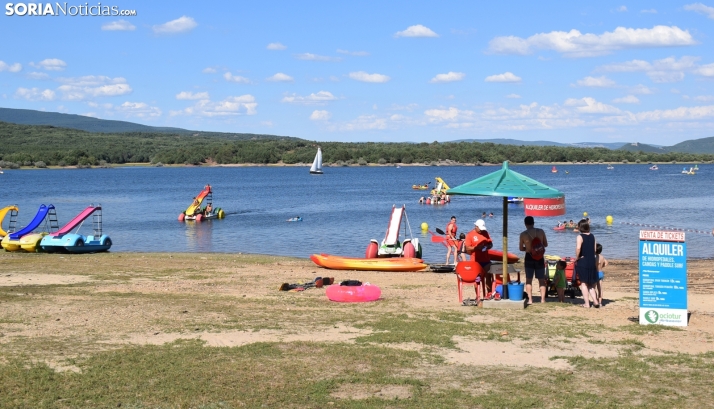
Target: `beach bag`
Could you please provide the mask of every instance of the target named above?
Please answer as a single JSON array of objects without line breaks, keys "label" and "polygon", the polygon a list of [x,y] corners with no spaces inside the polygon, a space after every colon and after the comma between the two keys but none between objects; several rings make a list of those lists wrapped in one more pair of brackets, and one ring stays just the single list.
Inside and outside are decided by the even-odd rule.
[{"label": "beach bag", "polygon": [[536,237],[532,239],[531,244],[531,251],[530,253],[533,260],[542,260],[545,253],[545,248],[539,237],[536,234]]}]

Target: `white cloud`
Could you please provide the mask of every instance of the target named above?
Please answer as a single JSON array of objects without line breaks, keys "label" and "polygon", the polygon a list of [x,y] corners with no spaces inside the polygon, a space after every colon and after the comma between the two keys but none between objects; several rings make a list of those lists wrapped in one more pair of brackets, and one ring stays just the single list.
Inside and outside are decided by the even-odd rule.
[{"label": "white cloud", "polygon": [[22,66],[20,63],[8,64],[3,61],[0,61],[0,72],[4,71],[13,72],[18,72],[22,70]]},{"label": "white cloud", "polygon": [[329,112],[325,110],[314,110],[310,116],[310,120],[317,121],[325,121],[329,120],[332,116],[333,115]]},{"label": "white cloud", "polygon": [[132,31],[137,28],[132,24],[125,20],[121,19],[119,20],[103,24],[101,27],[102,30],[107,31]]},{"label": "white cloud", "polygon": [[484,81],[487,82],[505,82],[510,83],[521,82],[522,79],[510,72],[506,72],[502,74],[493,75],[486,77]]},{"label": "white cloud", "polygon": [[278,42],[274,42],[276,43],[269,43],[266,47],[266,49],[271,50],[277,50],[275,51],[284,50],[288,48],[284,45]]},{"label": "white cloud", "polygon": [[267,81],[276,82],[290,82],[294,81],[293,77],[290,76],[286,74],[282,73],[279,72],[270,77],[266,79]]},{"label": "white cloud", "polygon": [[656,9],[644,9],[640,11],[640,13],[647,14],[656,14],[658,13]]},{"label": "white cloud", "polygon": [[687,120],[696,120],[714,117],[714,106],[710,105],[711,106],[686,107],[680,107],[675,109],[646,111],[635,114],[637,120],[642,121],[653,121],[651,122],[666,120],[676,121]]},{"label": "white cloud", "polygon": [[598,77],[587,76],[587,77],[577,81],[575,85],[582,87],[595,87],[606,88],[613,87],[617,84],[614,81],[604,76]]},{"label": "white cloud", "polygon": [[468,110],[460,110],[454,107],[450,107],[446,109],[441,108],[439,109],[429,109],[424,112],[429,123],[453,122],[458,121],[468,121],[473,119],[475,112]]},{"label": "white cloud", "polygon": [[574,106],[578,112],[592,114],[612,114],[621,112],[620,109],[610,105],[604,104],[595,100],[594,98],[586,97],[585,98],[577,99],[570,98],[565,101],[565,106]]},{"label": "white cloud", "polygon": [[123,77],[112,78],[105,76],[95,76],[91,75],[89,76],[62,78],[57,78],[57,81],[63,84],[56,89],[62,93],[62,99],[67,100],[84,100],[93,97],[103,97],[124,95],[132,92],[132,89]]},{"label": "white cloud", "polygon": [[47,73],[41,72],[30,72],[32,73],[28,73],[27,76],[29,79],[38,80],[44,80],[49,79],[49,75]]},{"label": "white cloud", "polygon": [[201,100],[192,106],[178,111],[170,111],[170,116],[192,116],[219,117],[245,115],[255,115],[257,106],[254,96],[248,94],[240,96],[232,96],[220,101],[215,102],[208,100]]},{"label": "white cloud", "polygon": [[520,99],[521,97],[520,95],[513,93],[505,96],[507,97],[505,98],[514,99]]},{"label": "white cloud", "polygon": [[643,48],[694,45],[696,42],[687,30],[682,30],[675,26],[659,26],[649,29],[638,29],[618,27],[613,32],[606,32],[600,35],[588,33],[584,34],[574,29],[568,32],[560,31],[553,31],[549,33],[541,33],[525,38],[510,36],[496,37],[489,42],[489,49],[492,53],[530,55],[535,49],[551,50],[561,53],[568,57],[588,57],[606,54],[617,50],[633,48]]},{"label": "white cloud", "polygon": [[619,98],[617,98],[612,101],[613,103],[634,104],[638,104],[641,102],[640,101],[636,96],[632,95],[627,95],[627,96]]},{"label": "white cloud", "polygon": [[55,99],[55,92],[49,89],[42,90],[37,88],[32,88],[30,89],[19,87],[15,93],[15,98],[28,100],[29,101],[51,101]]},{"label": "white cloud", "polygon": [[333,94],[327,91],[319,91],[319,92],[311,94],[307,96],[299,96],[294,94],[291,96],[285,96],[281,101],[287,103],[310,104],[318,104],[327,102],[332,101],[337,99]]},{"label": "white cloud", "polygon": [[406,30],[395,33],[394,37],[439,37],[439,35],[427,27],[419,24],[417,25],[413,25],[407,28]]},{"label": "white cloud", "polygon": [[605,65],[597,68],[597,70],[615,72],[645,72],[648,77],[655,83],[677,82],[683,80],[685,75],[684,71],[692,70],[697,66],[696,63],[700,57],[684,56],[678,60],[674,57],[668,57],[660,60],[656,60],[651,63],[641,60],[633,60],[624,62]]},{"label": "white cloud", "polygon": [[627,12],[628,10],[626,6],[623,5],[617,8],[618,13],[619,12]]},{"label": "white cloud", "polygon": [[177,100],[193,100],[210,99],[209,93],[207,92],[199,92],[195,93],[191,92],[183,91],[181,92],[175,96]]},{"label": "white cloud", "polygon": [[185,16],[179,18],[159,25],[154,25],[152,29],[157,34],[173,34],[185,32],[189,31],[195,28],[197,24],[193,18]]},{"label": "white cloud", "polygon": [[352,79],[364,82],[377,83],[385,83],[389,81],[391,77],[384,75],[375,73],[373,74],[369,74],[363,71],[359,71],[357,72],[353,72],[349,73],[349,77]]},{"label": "white cloud", "polygon": [[51,59],[46,59],[38,63],[29,63],[32,67],[44,69],[50,71],[60,71],[65,69],[67,65],[65,61],[58,59],[55,58]]},{"label": "white cloud", "polygon": [[216,68],[208,67],[202,70],[202,73],[207,74],[213,74],[217,72]]},{"label": "white cloud", "polygon": [[378,130],[383,130],[388,128],[387,118],[381,118],[375,115],[362,115],[357,118],[346,123],[341,124],[337,127],[329,128],[332,130],[336,129],[342,131],[355,131]]},{"label": "white cloud", "polygon": [[300,54],[295,54],[294,56],[296,59],[308,61],[313,61],[332,62],[341,61],[341,58],[337,57],[333,57],[317,55],[312,53],[302,53]]},{"label": "white cloud", "polygon": [[714,7],[707,6],[701,3],[692,3],[694,4],[685,5],[684,10],[690,11],[694,11],[698,13],[706,16],[711,19],[714,19]]},{"label": "white cloud", "polygon": [[656,83],[665,83],[678,82],[683,80],[685,76],[684,72],[660,71],[652,71],[647,73],[651,80]]},{"label": "white cloud", "polygon": [[368,52],[364,51],[351,51],[340,49],[336,49],[337,53],[349,55],[354,56],[368,56],[369,54]]},{"label": "white cloud", "polygon": [[223,76],[226,81],[234,82],[239,83],[251,83],[251,81],[247,78],[241,76],[235,75],[229,72],[225,72]]},{"label": "white cloud", "polygon": [[460,72],[449,72],[445,74],[438,74],[429,81],[432,83],[441,83],[446,82],[461,81],[465,76],[465,74]]},{"label": "white cloud", "polygon": [[710,64],[703,65],[697,68],[694,72],[695,73],[702,76],[709,77],[714,77],[714,63]]},{"label": "white cloud", "polygon": [[630,92],[634,94],[640,94],[647,95],[652,94],[657,90],[645,86],[641,84],[631,87],[629,87]]},{"label": "white cloud", "polygon": [[693,98],[693,100],[697,101],[704,102],[714,101],[714,96],[710,95],[701,95]]},{"label": "white cloud", "polygon": [[162,112],[158,107],[152,107],[145,103],[141,102],[130,102],[126,101],[115,109],[115,110],[124,114],[128,117],[133,117],[148,118],[161,116]]}]

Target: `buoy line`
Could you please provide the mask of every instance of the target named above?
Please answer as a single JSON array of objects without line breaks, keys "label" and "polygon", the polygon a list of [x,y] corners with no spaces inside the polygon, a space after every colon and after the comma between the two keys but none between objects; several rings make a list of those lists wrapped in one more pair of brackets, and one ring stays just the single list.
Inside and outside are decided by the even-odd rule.
[{"label": "buoy line", "polygon": [[688,229],[672,227],[662,226],[647,224],[638,223],[624,222],[620,222],[620,224],[652,228],[667,230],[679,231],[697,233],[701,234],[714,235],[714,229],[711,231],[707,231],[695,229]]}]

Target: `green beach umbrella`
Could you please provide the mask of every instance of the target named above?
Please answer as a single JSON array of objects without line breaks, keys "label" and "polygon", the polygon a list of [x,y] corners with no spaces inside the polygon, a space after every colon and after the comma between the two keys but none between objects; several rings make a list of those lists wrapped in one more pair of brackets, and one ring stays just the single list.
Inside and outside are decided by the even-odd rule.
[{"label": "green beach umbrella", "polygon": [[502,169],[450,189],[446,193],[450,195],[503,196],[503,253],[504,281],[503,290],[504,298],[508,297],[506,281],[508,238],[507,230],[508,224],[508,197],[520,197],[532,199],[549,199],[560,198],[564,196],[562,192],[539,182],[531,178],[509,169],[508,161],[504,161]]}]

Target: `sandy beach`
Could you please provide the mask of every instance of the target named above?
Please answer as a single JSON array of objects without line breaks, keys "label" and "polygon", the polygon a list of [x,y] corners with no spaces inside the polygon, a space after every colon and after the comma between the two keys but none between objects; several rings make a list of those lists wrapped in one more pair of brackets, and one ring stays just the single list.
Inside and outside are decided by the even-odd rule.
[{"label": "sandy beach", "polygon": [[[0,358],[5,370],[19,357],[60,374],[90,375],[97,356],[123,351],[196,341],[205,349],[229,347],[239,351],[254,345],[342,347],[351,348],[377,347],[396,353],[414,353],[421,357],[407,368],[396,364],[396,378],[420,379],[424,387],[438,395],[444,379],[456,382],[461,371],[498,374],[529,373],[541,368],[549,373],[576,374],[582,359],[598,362],[686,355],[711,357],[714,347],[714,271],[711,260],[695,260],[688,262],[690,326],[682,330],[638,325],[638,266],[635,260],[612,260],[604,282],[604,308],[584,310],[580,297],[561,305],[550,297],[545,305],[535,304],[522,311],[485,309],[458,305],[454,274],[338,271],[318,268],[310,260],[256,255],[224,254],[113,253],[90,255],[60,255],[0,253]],[[332,276],[335,280],[356,279],[381,286],[383,299],[375,303],[343,304],[327,301],[324,288],[295,292],[278,292],[281,283],[307,282],[318,276]],[[417,387],[367,377],[361,381],[336,384],[322,396],[332,405],[366,399],[410,399],[417,405]],[[336,380],[353,366],[335,364]],[[704,397],[694,393],[689,398],[694,402]],[[495,392],[499,387],[494,383],[488,387]],[[387,382],[381,387],[364,386]],[[18,402],[33,403],[28,397]]]}]

